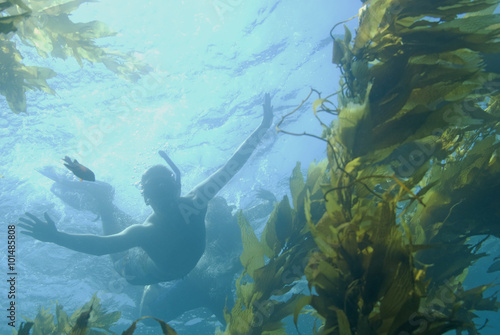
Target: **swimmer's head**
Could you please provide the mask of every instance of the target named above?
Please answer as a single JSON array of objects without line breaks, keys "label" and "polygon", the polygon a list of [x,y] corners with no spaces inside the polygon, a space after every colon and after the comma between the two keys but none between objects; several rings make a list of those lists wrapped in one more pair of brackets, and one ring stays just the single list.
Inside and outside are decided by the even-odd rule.
[{"label": "swimmer's head", "polygon": [[147,205],[153,205],[153,203],[164,204],[167,202],[175,202],[180,196],[181,191],[180,186],[175,177],[174,173],[166,167],[162,165],[155,165],[150,168],[142,175],[141,184],[142,194]]}]

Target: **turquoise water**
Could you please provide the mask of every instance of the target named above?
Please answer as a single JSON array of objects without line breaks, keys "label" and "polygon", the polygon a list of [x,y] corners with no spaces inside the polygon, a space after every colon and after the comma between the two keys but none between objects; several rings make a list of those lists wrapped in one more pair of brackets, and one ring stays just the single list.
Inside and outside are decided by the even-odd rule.
[{"label": "turquoise water", "polygon": [[[68,207],[50,192],[51,181],[34,170],[44,166],[61,166],[61,159],[66,155],[76,158],[95,172],[97,179],[115,186],[115,204],[136,220],[143,221],[151,211],[144,203],[136,185],[143,171],[152,165],[162,163],[157,150],[166,150],[183,172],[183,189],[186,193],[223,164],[240,144],[260,123],[264,92],[270,92],[275,113],[274,124],[301,103],[312,86],[326,95],[336,90],[339,74],[331,63],[332,43],[329,32],[334,23],[356,15],[359,3],[324,1],[248,1],[236,0],[146,1],[126,2],[114,0],[82,4],[71,18],[74,22],[102,21],[119,34],[96,41],[98,45],[125,53],[132,53],[150,66],[150,72],[135,82],[124,81],[101,64],[84,63],[83,68],[73,59],[40,58],[33,49],[19,45],[25,64],[52,68],[58,75],[48,81],[57,93],[55,97],[35,90],[27,92],[28,115],[16,115],[9,110],[5,98],[1,98],[0,140],[1,192],[0,210],[4,223],[15,223],[26,210],[40,216],[45,210],[53,217],[59,230],[71,233],[101,234],[100,221],[93,222],[95,215]],[[23,316],[34,318],[38,306],[48,307],[57,300],[69,315],[97,292],[107,310],[122,310],[122,319],[114,330],[120,334],[136,318],[142,288],[131,286],[115,273],[107,256],[97,257],[74,252],[50,243],[43,243],[21,234],[17,229],[17,325]],[[274,129],[269,131],[247,164],[220,193],[231,204],[243,209],[255,201],[254,190],[264,187],[280,198],[288,192],[288,178],[297,161],[301,161],[304,171],[310,162],[325,157],[325,143],[306,137],[299,138],[276,133]],[[204,310],[194,310],[172,324],[182,334],[212,333],[218,324],[214,316]],[[320,133],[321,129],[312,114],[310,103],[283,125],[290,131]],[[158,333],[159,329],[141,327],[137,334]],[[2,321],[0,333],[10,335],[11,329]],[[0,289],[3,294],[7,289],[3,280]],[[0,237],[6,240],[6,232],[2,231]],[[2,257],[2,267],[8,262]]]},{"label": "turquoise water", "polygon": [[[40,215],[47,210],[60,230],[71,233],[102,234],[101,224],[92,213],[79,211],[67,206],[49,190],[52,182],[34,170],[44,166],[62,166],[60,159],[67,155],[76,158],[94,171],[97,179],[111,184],[116,189],[114,203],[137,221],[143,221],[152,211],[144,203],[137,186],[142,173],[151,165],[164,163],[157,152],[165,149],[182,171],[184,194],[224,164],[238,146],[260,124],[264,92],[270,92],[275,113],[274,124],[300,104],[312,87],[326,95],[336,90],[339,74],[332,62],[332,42],[329,32],[333,25],[356,14],[361,2],[323,0],[251,1],[236,0],[146,1],[126,2],[114,0],[82,4],[72,17],[75,22],[102,21],[119,34],[97,41],[100,46],[134,55],[150,66],[150,72],[134,82],[124,81],[101,64],[84,63],[83,68],[73,59],[42,59],[31,48],[19,46],[23,53],[25,64],[50,67],[59,74],[48,82],[58,93],[54,96],[35,91],[27,92],[28,115],[14,115],[1,97],[0,140],[1,151],[0,160],[1,187],[0,214],[5,224],[15,224],[25,211]],[[139,317],[138,309],[143,287],[130,285],[114,271],[109,256],[90,256],[38,241],[20,234],[17,229],[17,281],[16,286],[17,326],[24,315],[33,319],[39,306],[50,307],[57,300],[69,315],[97,293],[107,311],[122,310],[122,317],[113,331],[120,333]],[[288,179],[297,161],[301,161],[304,173],[311,161],[325,157],[325,143],[306,137],[295,137],[277,133],[271,129],[245,166],[220,193],[234,208],[247,208],[256,203],[256,191],[262,187],[271,191],[279,198],[288,193]],[[205,309],[195,309],[169,323],[181,334],[212,334],[220,324],[212,313]],[[310,103],[285,121],[284,128],[294,132],[321,133]],[[490,258],[479,261],[470,273],[467,284],[471,286],[495,281],[497,273],[485,275],[485,270],[491,262]],[[497,315],[489,313],[490,322],[481,334],[495,334]],[[135,334],[159,334],[159,328],[141,325]],[[311,320],[301,316],[301,332],[306,335],[312,327]],[[500,255],[496,240],[485,244],[485,251]],[[0,334],[10,334],[11,330],[4,321],[0,323]],[[296,333],[291,320],[287,320],[287,333]],[[256,232],[262,231],[262,220],[253,223]],[[0,246],[8,238],[4,229],[0,234]],[[3,296],[8,289],[2,279],[0,292]],[[2,273],[8,258],[1,256]],[[340,26],[335,33],[344,33]],[[5,299],[0,299],[3,311]],[[349,25],[354,29],[356,19]]]}]

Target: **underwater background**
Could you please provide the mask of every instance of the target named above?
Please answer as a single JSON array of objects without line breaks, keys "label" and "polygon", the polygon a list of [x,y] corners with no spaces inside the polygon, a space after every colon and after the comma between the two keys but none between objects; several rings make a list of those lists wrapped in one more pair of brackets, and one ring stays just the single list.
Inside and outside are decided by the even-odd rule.
[{"label": "underwater background", "polygon": [[[52,68],[58,75],[47,81],[57,94],[52,95],[39,91],[27,91],[27,114],[13,114],[5,99],[1,97],[0,140],[1,151],[0,162],[0,212],[3,226],[18,223],[18,218],[28,211],[36,215],[48,211],[60,230],[71,233],[101,234],[101,225],[92,213],[74,210],[50,192],[52,181],[35,170],[45,166],[62,166],[60,159],[68,155],[95,171],[96,179],[114,185],[115,191],[114,204],[141,222],[152,212],[144,203],[137,186],[142,173],[151,165],[164,163],[156,152],[165,149],[183,173],[183,194],[187,192],[221,166],[241,143],[260,123],[264,93],[270,92],[275,115],[274,124],[300,104],[312,87],[327,94],[338,89],[339,72],[332,62],[332,40],[329,33],[334,24],[357,14],[361,1],[296,0],[278,1],[209,0],[125,2],[113,0],[83,3],[70,17],[74,22],[98,20],[109,26],[117,35],[95,40],[99,46],[135,56],[148,67],[140,76],[131,81],[122,79],[102,64],[83,61],[82,67],[73,59],[42,58],[31,48],[18,43],[24,64]],[[17,229],[17,324],[25,316],[33,319],[39,306],[50,307],[57,301],[69,315],[90,299],[96,292],[107,311],[122,311],[122,317],[112,330],[120,333],[139,317],[138,308],[143,287],[131,286],[115,272],[108,256],[97,257],[74,252],[50,243],[43,243],[21,234]],[[304,173],[311,161],[324,159],[326,152],[325,144],[315,139],[277,134],[273,127],[266,135],[246,165],[219,194],[237,208],[247,208],[256,203],[256,191],[261,188],[271,191],[279,199],[289,193],[289,177],[297,161],[301,161]],[[169,323],[180,334],[212,334],[220,322],[206,310],[194,310]],[[281,126],[292,132],[321,133],[321,128],[311,112],[311,104],[306,104]],[[474,286],[497,280],[497,275],[485,273],[492,258],[483,258],[475,265],[467,280]],[[483,314],[491,320],[481,334],[497,334],[498,314]],[[482,247],[494,256],[500,255],[498,242],[490,240]],[[5,253],[6,229],[1,229],[0,239],[2,247],[1,268],[7,264]],[[147,327],[141,325],[134,334],[159,334],[159,326]],[[10,334],[11,330],[2,316],[0,334]],[[251,222],[258,235],[266,222]],[[296,333],[292,320],[288,319],[287,333]],[[313,325],[305,322],[300,328],[306,335]],[[0,285],[0,296],[9,289],[3,279]],[[357,19],[347,24],[354,31]],[[4,298],[0,300],[4,311]]]}]

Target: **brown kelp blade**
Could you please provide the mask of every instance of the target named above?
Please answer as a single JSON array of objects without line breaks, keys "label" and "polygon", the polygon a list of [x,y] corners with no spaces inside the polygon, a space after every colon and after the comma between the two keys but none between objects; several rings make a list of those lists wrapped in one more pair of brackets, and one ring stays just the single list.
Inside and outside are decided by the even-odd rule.
[{"label": "brown kelp blade", "polygon": [[30,330],[34,324],[33,322],[28,322],[26,323],[22,322],[17,333],[17,335],[29,335]]},{"label": "brown kelp blade", "polygon": [[177,335],[177,332],[171,327],[168,324],[161,320],[150,316],[143,316],[135,321],[129,328],[122,333],[122,335],[131,335],[135,333],[137,323],[141,320],[148,318],[154,319],[156,321],[160,324],[163,334],[168,335]]},{"label": "brown kelp blade", "polygon": [[87,330],[88,323],[92,309],[92,304],[90,308],[88,311],[86,311],[81,313],[77,319],[76,322],[75,326],[72,328],[71,335],[85,335],[85,334]]}]

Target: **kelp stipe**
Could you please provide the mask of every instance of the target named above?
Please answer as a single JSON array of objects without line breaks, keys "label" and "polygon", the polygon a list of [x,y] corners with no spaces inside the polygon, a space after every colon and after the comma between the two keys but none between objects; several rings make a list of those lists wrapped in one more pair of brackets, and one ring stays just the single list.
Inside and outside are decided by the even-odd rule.
[{"label": "kelp stipe", "polygon": [[[500,16],[493,13],[499,1],[487,0],[436,1],[381,0],[366,2],[359,15],[360,25],[354,40],[346,27],[345,39],[335,39],[333,61],[342,72],[337,108],[330,100],[319,97],[313,104],[314,115],[321,108],[339,116],[330,126],[323,125],[323,138],[327,143],[327,159],[309,173],[306,182],[299,178],[300,169],[296,168],[290,182],[293,198],[293,209],[286,197],[275,210],[259,243],[244,219],[240,218],[245,249],[241,260],[246,269],[237,283],[237,303],[227,318],[226,334],[280,334],[284,331],[280,323],[285,316],[292,314],[297,325],[302,308],[310,304],[321,321],[319,334],[443,334],[450,330],[475,334],[482,325],[474,325],[477,310],[498,311],[499,305],[495,296],[483,296],[490,283],[466,290],[462,286],[469,267],[484,254],[477,253],[483,241],[473,245],[467,244],[471,236],[488,235],[499,237],[500,164],[497,158],[498,152],[500,77],[496,59],[500,50]],[[304,273],[312,294],[302,295],[288,293]],[[292,277],[283,274],[302,269]]]}]

